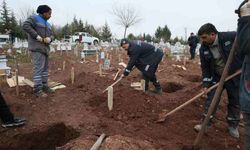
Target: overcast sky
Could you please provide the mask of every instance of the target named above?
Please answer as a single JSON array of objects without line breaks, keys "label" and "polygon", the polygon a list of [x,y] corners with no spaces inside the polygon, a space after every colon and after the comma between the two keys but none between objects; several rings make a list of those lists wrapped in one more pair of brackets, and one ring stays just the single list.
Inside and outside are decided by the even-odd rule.
[{"label": "overcast sky", "polygon": [[62,26],[68,22],[70,23],[75,15],[79,19],[81,18],[84,22],[87,21],[97,27],[102,27],[106,21],[110,27],[113,34],[118,38],[122,37],[124,30],[123,28],[115,23],[115,16],[111,13],[113,6],[128,5],[134,8],[142,19],[142,21],[134,26],[128,29],[128,33],[132,33],[136,35],[144,33],[148,33],[154,35],[156,28],[159,26],[169,25],[168,26],[172,33],[172,38],[176,37],[176,36],[185,38],[185,28],[187,28],[187,33],[193,32],[196,33],[200,26],[208,22],[213,23],[217,28],[220,31],[236,30],[237,22],[237,15],[233,12],[243,0],[6,0],[8,7],[14,11],[17,16],[20,16],[20,12],[28,9],[32,9],[36,10],[37,7],[42,4],[48,4],[52,9],[52,18],[48,21],[54,24]]}]

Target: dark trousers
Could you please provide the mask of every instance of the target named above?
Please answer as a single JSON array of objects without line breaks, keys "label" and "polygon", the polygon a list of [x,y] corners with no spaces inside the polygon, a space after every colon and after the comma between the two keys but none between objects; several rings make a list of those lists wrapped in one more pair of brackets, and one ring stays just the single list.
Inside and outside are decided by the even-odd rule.
[{"label": "dark trousers", "polygon": [[189,59],[194,59],[195,58],[195,54],[196,46],[195,47],[193,46],[190,47],[190,52],[191,58]]},{"label": "dark trousers", "polygon": [[149,70],[145,71],[142,71],[142,74],[145,81],[145,90],[148,90],[149,85],[149,81],[151,81],[155,87],[157,89],[161,89],[161,87],[159,81],[158,81],[156,76],[155,74],[157,70],[158,66],[158,64],[161,62],[157,62],[157,64],[155,65],[150,65]]},{"label": "dark trousers", "polygon": [[244,121],[244,131],[245,129],[244,134],[244,150],[250,150],[250,113],[243,113]]},{"label": "dark trousers", "polygon": [[8,122],[13,120],[14,118],[13,114],[11,113],[6,103],[4,98],[0,92],[0,119],[1,119],[3,123]]},{"label": "dark trousers", "polygon": [[[237,127],[239,123],[240,119],[240,111],[239,94],[239,83],[240,77],[237,77],[232,80],[227,81],[224,85],[224,89],[226,89],[228,97],[227,114],[227,119],[229,126]],[[208,110],[214,96],[216,89],[214,89],[207,94],[207,98],[205,102],[205,110],[204,114],[207,114]],[[216,108],[213,113],[212,111],[212,116],[214,116],[214,115],[219,104],[219,103],[216,104]]]}]

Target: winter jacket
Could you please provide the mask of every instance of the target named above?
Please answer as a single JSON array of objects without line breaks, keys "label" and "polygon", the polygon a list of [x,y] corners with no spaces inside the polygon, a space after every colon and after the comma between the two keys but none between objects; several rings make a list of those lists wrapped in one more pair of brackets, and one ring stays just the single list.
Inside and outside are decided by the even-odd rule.
[{"label": "winter jacket", "polygon": [[[159,64],[163,56],[163,54],[162,50],[150,44],[144,42],[138,41],[132,41],[134,42],[129,42],[129,46],[128,51],[127,53],[129,57],[129,61],[127,66],[126,69],[129,73],[132,69],[134,65],[135,66],[142,72],[152,71],[150,70],[149,67],[153,67]],[[150,73],[152,74],[156,73],[154,72]]]},{"label": "winter jacket", "polygon": [[51,26],[42,16],[38,15],[33,15],[26,20],[23,25],[23,30],[27,32],[28,36],[28,47],[31,51],[44,53],[44,54],[48,55],[50,50],[49,45],[49,44],[44,43],[40,42],[36,39],[38,35],[42,37],[43,38],[50,37],[52,40],[52,31]]},{"label": "winter jacket", "polygon": [[250,16],[244,16],[246,17],[239,18],[238,21],[237,38],[237,42],[239,47],[238,52],[239,54],[243,56],[246,55],[250,55]]},{"label": "winter jacket", "polygon": [[250,16],[245,16],[238,19],[237,39],[237,42],[239,47],[238,52],[244,59],[244,63],[243,63],[241,79],[240,92],[240,101],[241,109],[243,112],[250,113]]},{"label": "winter jacket", "polygon": [[[209,87],[214,83],[218,82],[220,79],[220,75],[219,75],[216,73],[215,64],[214,60],[213,55],[209,47],[209,46],[202,44],[199,50],[200,52],[200,57],[202,73],[203,81],[203,86],[208,88]],[[234,41],[236,36],[236,32],[219,32],[218,34],[219,50],[225,65],[227,60]],[[234,58],[229,69],[229,74],[232,74],[241,68],[243,59],[242,61],[237,53]],[[235,83],[238,84],[240,83]]]},{"label": "winter jacket", "polygon": [[199,43],[199,41],[197,37],[198,36],[190,36],[188,39],[188,43],[190,47],[192,47],[196,48],[197,47],[197,43]]}]

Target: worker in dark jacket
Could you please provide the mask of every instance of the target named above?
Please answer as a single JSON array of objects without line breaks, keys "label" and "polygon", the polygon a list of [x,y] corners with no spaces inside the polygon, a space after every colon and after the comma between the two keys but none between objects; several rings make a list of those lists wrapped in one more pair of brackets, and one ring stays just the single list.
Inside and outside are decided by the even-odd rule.
[{"label": "worker in dark jacket", "polygon": [[24,31],[26,31],[28,35],[28,47],[29,49],[32,53],[32,59],[34,67],[33,66],[33,71],[34,91],[35,95],[39,97],[47,97],[46,93],[50,93],[54,91],[48,87],[48,59],[50,48],[49,46],[52,41],[52,31],[51,26],[47,21],[51,16],[52,11],[50,7],[46,5],[40,5],[37,9],[37,11],[38,15],[34,15],[30,17],[24,22],[23,27]]},{"label": "worker in dark jacket", "polygon": [[15,127],[21,126],[25,124],[26,123],[26,119],[18,117],[14,117],[13,113],[11,112],[6,103],[4,97],[3,98],[1,91],[0,93],[0,118],[2,122],[2,127],[6,128]]},{"label": "worker in dark jacket", "polygon": [[239,17],[238,22],[237,37],[237,41],[239,48],[237,52],[238,52],[240,56],[242,56],[243,60],[244,60],[242,68],[242,71],[240,85],[240,99],[241,111],[243,112],[244,130],[244,150],[250,150],[250,35],[250,1],[246,0],[241,4],[236,12],[238,13]]},{"label": "worker in dark jacket", "polygon": [[[206,115],[216,90],[212,90],[211,92],[207,93],[208,88],[217,83],[220,79],[222,74],[229,55],[231,49],[236,36],[236,32],[218,32],[214,25],[207,23],[200,27],[198,34],[202,42],[200,50],[200,57],[202,73],[204,92],[208,94],[205,103],[205,110],[204,115]],[[228,128],[230,135],[236,138],[239,138],[238,125],[240,118],[239,90],[240,76],[236,76],[236,77],[224,83],[224,88],[226,89],[228,96],[228,110],[227,114]],[[234,73],[241,68],[242,63],[238,55],[235,55],[234,59],[231,65],[229,70],[229,74]],[[201,124],[194,126],[194,130],[199,131],[201,128]],[[212,118],[215,112],[213,112],[211,118]],[[211,122],[207,125],[210,126]]]},{"label": "worker in dark jacket", "polygon": [[140,41],[133,41],[131,42],[126,39],[122,39],[121,42],[121,47],[126,50],[129,57],[129,61],[127,66],[125,70],[124,71],[123,76],[128,76],[129,74],[132,70],[134,66],[139,69],[142,73],[145,80],[145,91],[148,91],[149,81],[151,81],[155,87],[155,92],[160,94],[162,93],[162,89],[158,80],[157,79],[155,74],[158,67],[158,65],[161,61],[163,54],[162,50],[150,44]]},{"label": "worker in dark jacket", "polygon": [[193,34],[195,33],[191,33],[189,38],[188,39],[188,43],[190,47],[190,51],[191,59],[190,57],[191,60],[195,58],[195,53],[197,45],[199,42],[198,38],[196,38],[198,37]]}]

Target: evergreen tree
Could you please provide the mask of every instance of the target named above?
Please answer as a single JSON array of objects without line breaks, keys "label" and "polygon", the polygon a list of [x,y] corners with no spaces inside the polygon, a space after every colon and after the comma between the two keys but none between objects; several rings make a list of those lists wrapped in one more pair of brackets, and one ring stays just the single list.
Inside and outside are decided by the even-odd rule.
[{"label": "evergreen tree", "polygon": [[171,36],[171,32],[168,27],[166,24],[162,30],[162,37],[164,41],[165,42],[169,40]]},{"label": "evergreen tree", "polygon": [[127,35],[128,40],[136,40],[136,37],[131,33],[129,35],[128,33],[128,37]]},{"label": "evergreen tree", "polygon": [[11,24],[10,11],[8,10],[7,3],[6,4],[5,0],[3,0],[2,7],[0,11],[0,31],[1,33],[5,33],[9,31],[11,28]]},{"label": "evergreen tree", "polygon": [[108,25],[107,23],[107,21],[103,27],[102,26],[101,38],[103,41],[107,41],[110,42],[111,40],[112,34]]},{"label": "evergreen tree", "polygon": [[171,32],[166,24],[163,28],[159,27],[157,29],[155,33],[155,38],[156,36],[157,40],[158,43],[161,39],[161,37],[164,41],[165,42],[169,40],[171,36]]},{"label": "evergreen tree", "polygon": [[150,34],[146,34],[145,36],[145,40],[148,42],[151,42],[152,40],[152,36]]}]

